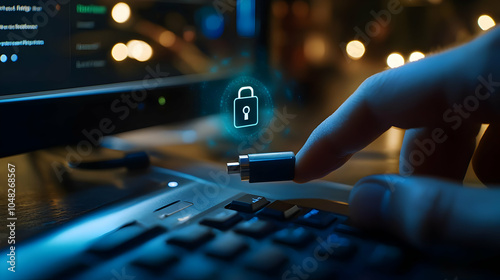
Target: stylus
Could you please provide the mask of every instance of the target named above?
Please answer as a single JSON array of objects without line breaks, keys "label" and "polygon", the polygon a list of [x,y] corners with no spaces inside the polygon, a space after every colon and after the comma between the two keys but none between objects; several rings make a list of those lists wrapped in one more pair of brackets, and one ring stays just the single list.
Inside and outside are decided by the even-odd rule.
[{"label": "stylus", "polygon": [[294,180],[295,156],[293,152],[276,152],[274,153],[266,153],[256,154],[240,155],[238,162],[233,162],[227,163],[227,170],[228,174],[240,174],[242,180],[246,180],[252,183],[260,182],[281,181]]}]

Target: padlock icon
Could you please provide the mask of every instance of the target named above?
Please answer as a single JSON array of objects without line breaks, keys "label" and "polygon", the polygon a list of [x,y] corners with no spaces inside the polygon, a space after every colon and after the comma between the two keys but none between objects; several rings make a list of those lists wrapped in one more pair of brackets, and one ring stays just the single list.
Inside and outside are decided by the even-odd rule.
[{"label": "padlock icon", "polygon": [[[238,92],[238,97],[234,101],[233,105],[234,113],[233,111],[234,119],[234,128],[241,128],[253,126],[258,125],[258,97],[254,95],[254,89],[250,86],[246,86],[240,88]],[[250,90],[251,96],[241,97],[241,93],[245,90]]]}]

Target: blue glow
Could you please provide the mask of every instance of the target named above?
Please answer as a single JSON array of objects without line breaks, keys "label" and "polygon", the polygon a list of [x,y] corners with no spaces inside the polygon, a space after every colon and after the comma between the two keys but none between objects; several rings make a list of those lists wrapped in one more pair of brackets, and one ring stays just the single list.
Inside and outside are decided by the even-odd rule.
[{"label": "blue glow", "polygon": [[145,104],[143,103],[139,103],[137,108],[138,108],[139,111],[141,111],[145,109]]},{"label": "blue glow", "polygon": [[211,140],[207,140],[209,141],[207,142],[209,147],[212,148],[216,146],[217,145],[216,141],[212,140],[214,139],[209,139]]},{"label": "blue glow", "polygon": [[18,56],[15,54],[14,53],[11,57],[11,61],[16,62],[18,60]]},{"label": "blue glow", "polygon": [[276,77],[280,79],[282,78],[282,73],[281,72],[276,70],[277,71],[274,71]]},{"label": "blue glow", "polygon": [[309,218],[314,215],[318,214],[320,212],[316,209],[312,209],[311,211],[304,215],[304,218],[308,219]]},{"label": "blue glow", "polygon": [[212,73],[216,73],[218,71],[218,67],[216,66],[212,66],[209,71]]},{"label": "blue glow", "polygon": [[204,35],[208,38],[212,39],[216,39],[220,37],[223,33],[224,29],[224,19],[223,17],[216,14],[211,14],[206,17],[203,22],[202,27],[202,31]]},{"label": "blue glow", "polygon": [[178,182],[174,181],[172,181],[168,183],[168,187],[173,188],[177,187],[179,185]]},{"label": "blue glow", "polygon": [[255,35],[256,24],[255,15],[255,0],[239,0],[237,6],[237,31],[240,36],[245,37],[254,37]]},{"label": "blue glow", "polygon": [[0,57],[0,61],[3,63],[5,63],[7,60],[7,56],[4,54],[3,53]]},{"label": "blue glow", "polygon": [[291,133],[291,129],[292,128],[288,127],[283,131],[283,135],[289,135]]},{"label": "blue glow", "polygon": [[[244,141],[240,147],[252,146],[250,145],[259,138],[264,128],[265,130],[274,116],[273,99],[267,87],[258,80],[249,76],[240,76],[229,83],[221,97],[220,105],[222,120],[227,132],[236,139]],[[254,90],[254,95],[258,97],[258,122],[256,125],[243,128],[235,128],[234,123],[234,101],[238,96],[238,91],[244,86],[251,86]],[[243,96],[249,96],[248,92]],[[262,143],[263,146],[269,143]]]}]

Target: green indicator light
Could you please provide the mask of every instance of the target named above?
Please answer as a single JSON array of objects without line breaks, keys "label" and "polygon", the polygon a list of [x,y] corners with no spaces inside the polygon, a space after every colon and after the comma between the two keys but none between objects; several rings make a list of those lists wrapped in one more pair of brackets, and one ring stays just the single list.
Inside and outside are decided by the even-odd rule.
[{"label": "green indicator light", "polygon": [[158,103],[162,106],[166,104],[166,99],[163,97],[159,97],[158,99]]}]

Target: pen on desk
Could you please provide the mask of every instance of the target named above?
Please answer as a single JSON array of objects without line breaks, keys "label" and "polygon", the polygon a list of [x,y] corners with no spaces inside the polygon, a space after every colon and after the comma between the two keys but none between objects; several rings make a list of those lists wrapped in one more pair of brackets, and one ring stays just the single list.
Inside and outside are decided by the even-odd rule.
[{"label": "pen on desk", "polygon": [[249,181],[250,183],[294,180],[295,158],[295,154],[292,152],[276,152],[274,153],[266,153],[256,154],[240,155],[238,162],[233,162],[227,163],[227,170],[228,174],[240,174],[242,181]]}]

